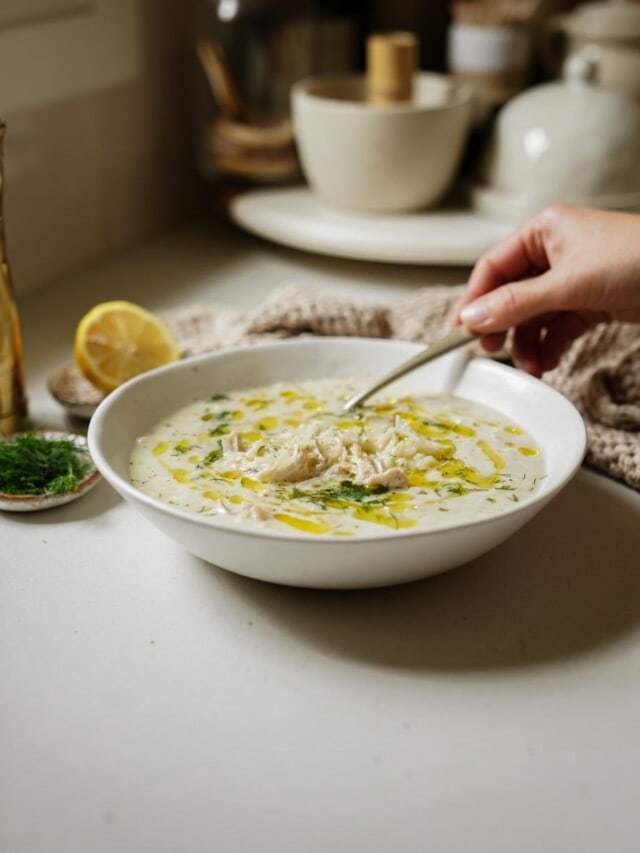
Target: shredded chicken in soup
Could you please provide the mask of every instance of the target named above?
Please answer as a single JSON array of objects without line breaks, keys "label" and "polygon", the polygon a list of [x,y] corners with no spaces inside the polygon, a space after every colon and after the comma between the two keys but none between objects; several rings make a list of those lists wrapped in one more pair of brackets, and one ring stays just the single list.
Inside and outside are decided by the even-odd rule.
[{"label": "shredded chicken in soup", "polygon": [[184,510],[255,527],[323,536],[375,535],[419,528],[436,528],[507,510],[532,495],[544,474],[544,461],[533,439],[523,429],[488,407],[451,395],[378,396],[368,405],[345,414],[344,402],[365,385],[359,381],[313,380],[216,394],[178,410],[137,441],[130,460],[131,481],[149,495]]}]

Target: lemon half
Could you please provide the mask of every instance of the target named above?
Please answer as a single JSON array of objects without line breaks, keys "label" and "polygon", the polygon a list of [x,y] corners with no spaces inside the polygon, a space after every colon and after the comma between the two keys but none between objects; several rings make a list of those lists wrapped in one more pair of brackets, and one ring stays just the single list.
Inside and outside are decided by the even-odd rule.
[{"label": "lemon half", "polygon": [[136,375],[179,359],[180,355],[174,336],[164,321],[145,308],[125,300],[117,300],[97,304],[84,315],[77,326],[74,344],[74,354],[78,367],[87,379],[101,391],[108,393]]}]

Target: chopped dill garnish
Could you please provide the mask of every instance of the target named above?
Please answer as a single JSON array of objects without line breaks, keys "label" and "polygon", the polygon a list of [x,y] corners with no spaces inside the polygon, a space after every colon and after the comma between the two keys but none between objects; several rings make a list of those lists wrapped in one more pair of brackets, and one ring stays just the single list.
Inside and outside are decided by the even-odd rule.
[{"label": "chopped dill garnish", "polygon": [[217,444],[217,448],[210,452],[203,460],[205,465],[210,465],[215,462],[220,460],[223,455],[223,450],[222,441],[218,440]]},{"label": "chopped dill garnish", "polygon": [[65,438],[50,438],[32,433],[26,433],[0,442],[0,492],[9,495],[39,495],[51,493],[60,494],[75,491],[81,481],[94,467],[87,450],[77,445],[73,440]]},{"label": "chopped dill garnish", "polygon": [[348,480],[343,480],[337,485],[321,489],[311,489],[305,490],[298,487],[292,488],[289,494],[290,498],[315,503],[323,507],[340,507],[350,502],[355,502],[365,506],[374,506],[384,505],[386,501],[386,495],[389,490],[386,486],[380,485],[370,487],[358,484]]},{"label": "chopped dill garnish", "polygon": [[232,418],[232,411],[225,410],[218,412],[213,412],[209,410],[200,416],[200,420],[204,421],[219,420],[228,420]]},{"label": "chopped dill garnish", "polygon": [[213,393],[209,398],[210,402],[224,401],[229,400],[229,396],[223,393]]},{"label": "chopped dill garnish", "polygon": [[188,442],[187,439],[179,442],[174,445],[174,452],[179,455],[185,454],[193,449],[193,445]]},{"label": "chopped dill garnish", "polygon": [[471,490],[460,483],[447,483],[436,490],[438,496],[443,497],[456,495],[457,496],[464,496],[470,491],[476,491],[476,489]]}]

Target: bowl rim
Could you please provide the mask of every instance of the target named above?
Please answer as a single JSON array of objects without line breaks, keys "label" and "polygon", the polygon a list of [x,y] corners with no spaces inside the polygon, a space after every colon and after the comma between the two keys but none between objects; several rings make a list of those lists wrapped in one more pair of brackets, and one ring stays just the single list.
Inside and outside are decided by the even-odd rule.
[{"label": "bowl rim", "polygon": [[450,75],[435,72],[419,71],[415,76],[418,81],[445,83],[449,85],[447,99],[440,103],[421,103],[415,100],[388,104],[376,104],[374,109],[368,102],[329,97],[309,90],[310,86],[333,86],[366,82],[366,76],[360,73],[320,75],[306,76],[292,84],[290,92],[292,103],[300,102],[311,103],[316,107],[361,115],[380,116],[401,114],[406,115],[442,112],[461,109],[459,107],[471,107],[477,98],[477,91],[472,85],[455,79]]},{"label": "bowl rim", "polygon": [[[552,486],[534,492],[530,497],[500,511],[471,520],[446,523],[432,530],[427,527],[395,530],[391,533],[368,533],[351,537],[326,536],[314,537],[303,532],[270,530],[230,523],[226,520],[177,508],[145,493],[117,472],[103,453],[100,441],[105,428],[103,422],[124,397],[135,394],[136,390],[150,382],[155,382],[165,374],[192,370],[199,365],[252,352],[259,358],[261,354],[283,347],[298,348],[331,344],[401,345],[420,349],[423,345],[401,340],[352,337],[333,337],[320,339],[316,337],[289,339],[241,346],[200,354],[168,364],[132,378],[107,396],[98,406],[89,424],[87,436],[89,450],[96,466],[106,481],[123,497],[180,520],[222,533],[273,541],[318,544],[336,546],[355,546],[359,544],[427,536],[446,535],[452,531],[486,526],[501,518],[525,513],[537,504],[546,503],[570,482],[582,463],[586,452],[586,428],[582,417],[574,405],[561,393],[545,383],[515,368],[484,357],[475,357],[461,351],[443,357],[459,356],[464,360],[464,366],[459,373],[456,384],[464,374],[470,362],[480,363],[485,369],[509,375],[514,372],[527,382],[540,383],[546,394],[564,407],[577,429],[576,442],[567,453],[569,457],[564,475]],[[185,402],[167,411],[168,415]],[[455,394],[455,385],[450,393]]]}]

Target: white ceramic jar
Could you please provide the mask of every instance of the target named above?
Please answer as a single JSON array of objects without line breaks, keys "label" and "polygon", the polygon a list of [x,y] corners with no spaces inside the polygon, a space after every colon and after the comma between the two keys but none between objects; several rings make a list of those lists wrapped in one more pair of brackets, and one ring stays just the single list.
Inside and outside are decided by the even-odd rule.
[{"label": "white ceramic jar", "polygon": [[486,213],[508,218],[523,219],[552,202],[563,201],[604,208],[634,210],[640,209],[640,105],[626,93],[597,85],[597,64],[586,57],[577,54],[567,59],[563,80],[531,88],[508,103],[498,115],[488,141],[480,169],[480,183],[473,188],[474,206]]},{"label": "white ceramic jar", "polygon": [[564,58],[585,49],[598,58],[599,78],[602,84],[622,89],[635,97],[640,98],[640,4],[634,0],[602,0],[576,7],[572,12],[550,18],[541,41],[543,57],[549,69],[556,72],[561,66]]}]

